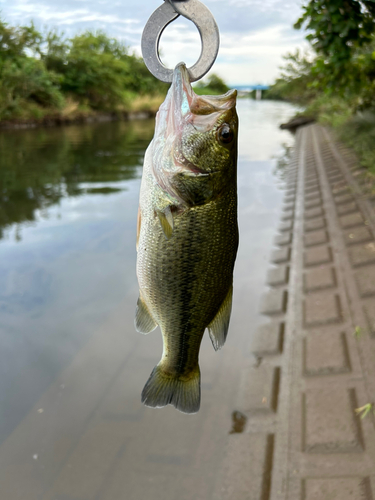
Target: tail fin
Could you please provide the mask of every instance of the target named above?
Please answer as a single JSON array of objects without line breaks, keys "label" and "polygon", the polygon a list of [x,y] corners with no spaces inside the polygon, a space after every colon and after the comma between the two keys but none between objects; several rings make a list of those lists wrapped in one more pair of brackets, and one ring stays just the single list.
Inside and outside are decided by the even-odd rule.
[{"label": "tail fin", "polygon": [[164,372],[161,365],[159,363],[153,370],[142,392],[142,401],[146,406],[153,407],[163,407],[171,403],[179,411],[190,414],[198,412],[200,407],[200,373],[199,366],[191,373],[189,378],[185,375],[171,375]]}]

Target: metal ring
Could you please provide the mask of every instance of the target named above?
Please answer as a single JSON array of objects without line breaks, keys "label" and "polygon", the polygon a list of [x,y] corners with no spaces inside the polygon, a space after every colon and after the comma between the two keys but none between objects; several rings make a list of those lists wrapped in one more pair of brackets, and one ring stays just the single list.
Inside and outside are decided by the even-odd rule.
[{"label": "metal ring", "polygon": [[150,72],[161,81],[169,83],[172,82],[173,74],[173,70],[169,69],[161,62],[158,49],[161,35],[166,27],[180,15],[192,21],[196,26],[200,35],[202,47],[200,56],[198,60],[192,67],[188,68],[191,82],[197,81],[207,73],[214,63],[218,53],[220,40],[218,27],[212,14],[207,7],[198,0],[170,0],[165,2],[157,9],[156,9],[147,22],[143,32],[141,45],[143,57],[146,65]]}]

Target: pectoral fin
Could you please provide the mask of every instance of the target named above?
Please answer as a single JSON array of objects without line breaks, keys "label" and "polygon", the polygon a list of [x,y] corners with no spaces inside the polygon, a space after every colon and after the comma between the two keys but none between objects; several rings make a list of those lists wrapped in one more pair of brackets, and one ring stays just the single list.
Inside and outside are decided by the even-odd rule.
[{"label": "pectoral fin", "polygon": [[152,317],[146,305],[140,296],[137,301],[137,305],[135,319],[135,327],[137,331],[143,334],[147,334],[154,330],[158,326]]},{"label": "pectoral fin", "polygon": [[221,348],[224,344],[226,339],[229,326],[232,304],[233,286],[231,286],[218,312],[215,317],[212,321],[208,326],[209,335],[211,339],[214,349],[217,350]]},{"label": "pectoral fin", "polygon": [[163,211],[156,209],[156,213],[158,217],[163,231],[166,238],[168,239],[172,236],[174,224],[173,221],[173,217],[171,209],[172,208],[168,205]]}]

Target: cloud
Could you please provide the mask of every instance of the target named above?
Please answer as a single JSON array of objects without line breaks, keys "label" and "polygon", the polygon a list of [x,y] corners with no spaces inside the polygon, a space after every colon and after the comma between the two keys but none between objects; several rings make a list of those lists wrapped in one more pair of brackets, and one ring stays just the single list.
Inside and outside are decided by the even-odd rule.
[{"label": "cloud", "polygon": [[[271,82],[278,73],[278,67],[282,61],[282,55],[304,45],[303,33],[293,30],[292,25],[301,13],[301,0],[203,0],[215,17],[221,33],[221,43],[219,56],[213,70],[218,73],[231,84],[240,83]],[[2,19],[12,24],[25,23],[32,19],[38,28],[56,28],[70,35],[85,29],[101,29],[127,43],[140,56],[140,41],[144,25],[153,11],[161,4],[162,0],[145,0],[141,2],[97,0],[14,0],[0,0],[0,11]],[[190,66],[195,63],[200,53],[200,38],[195,26],[185,19],[180,17],[166,29],[162,37],[161,44],[163,62],[171,68],[182,59]]]}]

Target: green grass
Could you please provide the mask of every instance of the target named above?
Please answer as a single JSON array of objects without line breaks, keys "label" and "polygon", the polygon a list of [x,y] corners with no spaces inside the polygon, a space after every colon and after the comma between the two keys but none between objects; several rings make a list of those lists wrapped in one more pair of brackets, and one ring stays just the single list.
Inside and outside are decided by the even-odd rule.
[{"label": "green grass", "polygon": [[371,174],[375,175],[375,113],[368,111],[359,113],[345,121],[337,130],[339,138],[347,145],[353,149],[359,158],[361,165],[367,168]]}]

